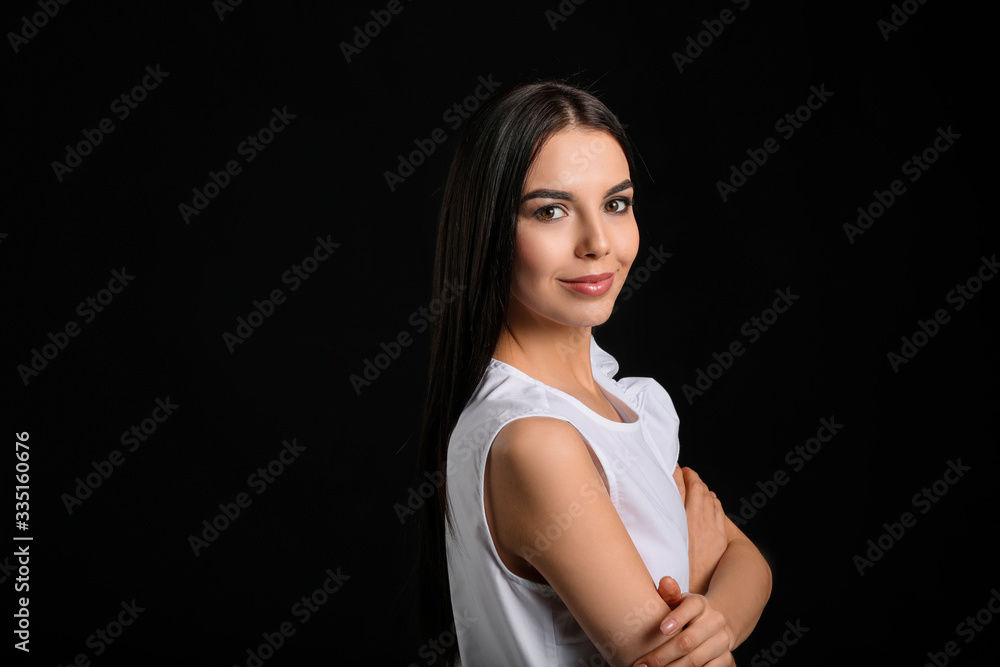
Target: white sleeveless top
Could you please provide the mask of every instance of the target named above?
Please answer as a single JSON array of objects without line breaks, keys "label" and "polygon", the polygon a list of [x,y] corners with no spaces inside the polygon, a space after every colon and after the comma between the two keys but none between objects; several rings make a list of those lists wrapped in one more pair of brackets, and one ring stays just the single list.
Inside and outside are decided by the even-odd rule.
[{"label": "white sleeveless top", "polygon": [[526,580],[509,571],[499,557],[486,523],[483,493],[486,458],[494,438],[504,425],[527,416],[555,417],[571,423],[595,452],[607,477],[611,500],[650,574],[654,589],[662,576],[672,576],[684,592],[689,588],[688,536],[685,509],[672,474],[678,459],[678,415],[665,389],[651,378],[613,378],[619,367],[615,359],[598,347],[591,337],[591,358],[594,378],[604,391],[629,407],[639,418],[631,424],[605,419],[571,396],[551,387],[496,359],[491,360],[485,375],[461,415],[449,441],[446,484],[451,513],[446,539],[447,562],[461,663],[464,667],[519,666],[575,667],[607,664],[551,586]]}]

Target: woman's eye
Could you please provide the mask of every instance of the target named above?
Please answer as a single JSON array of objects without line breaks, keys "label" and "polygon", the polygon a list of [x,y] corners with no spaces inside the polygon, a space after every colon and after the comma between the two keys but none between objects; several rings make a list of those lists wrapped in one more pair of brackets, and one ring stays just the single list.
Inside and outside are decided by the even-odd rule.
[{"label": "woman's eye", "polygon": [[607,211],[613,213],[624,213],[632,204],[631,200],[623,198],[617,198],[609,201],[605,206]]},{"label": "woman's eye", "polygon": [[552,205],[553,206],[546,206],[539,209],[536,213],[538,217],[544,220],[554,220],[565,216],[565,212],[560,207]]}]

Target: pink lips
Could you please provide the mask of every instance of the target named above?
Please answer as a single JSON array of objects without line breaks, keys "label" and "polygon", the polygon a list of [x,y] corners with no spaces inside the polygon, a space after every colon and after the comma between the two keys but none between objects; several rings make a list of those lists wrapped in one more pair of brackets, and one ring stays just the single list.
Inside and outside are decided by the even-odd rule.
[{"label": "pink lips", "polygon": [[567,288],[581,294],[592,296],[599,296],[608,292],[613,284],[614,273],[604,273],[602,274],[589,275],[571,279],[560,280]]}]

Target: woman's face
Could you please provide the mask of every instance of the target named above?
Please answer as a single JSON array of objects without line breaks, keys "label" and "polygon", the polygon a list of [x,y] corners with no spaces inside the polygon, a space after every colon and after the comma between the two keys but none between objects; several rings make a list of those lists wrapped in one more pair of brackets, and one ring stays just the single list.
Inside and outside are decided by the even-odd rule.
[{"label": "woman's face", "polygon": [[593,326],[607,321],[638,250],[639,235],[632,209],[633,188],[625,155],[616,140],[605,131],[573,128],[553,134],[543,146],[526,176],[517,224],[514,273],[511,290],[511,307],[531,316],[573,327]]}]

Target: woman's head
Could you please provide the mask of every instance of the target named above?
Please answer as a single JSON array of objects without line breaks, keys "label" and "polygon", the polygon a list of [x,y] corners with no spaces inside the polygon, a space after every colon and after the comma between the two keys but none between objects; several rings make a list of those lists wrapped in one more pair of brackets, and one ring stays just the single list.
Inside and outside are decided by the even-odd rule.
[{"label": "woman's head", "polygon": [[[488,101],[468,121],[452,161],[443,198],[434,265],[433,294],[440,295],[448,284],[462,287],[462,298],[452,303],[432,325],[428,383],[425,398],[417,477],[430,473],[439,481],[437,497],[422,508],[418,593],[423,634],[432,638],[450,630],[453,621],[445,549],[446,520],[449,514],[446,487],[448,441],[462,411],[485,372],[509,315],[541,316],[555,322],[575,326],[589,326],[606,320],[637,251],[638,236],[631,210],[633,162],[627,139],[619,121],[603,103],[582,89],[555,82],[520,85]],[[612,274],[610,284],[579,285],[575,279]],[[451,665],[454,657],[450,651],[441,664]]]},{"label": "woman's head", "polygon": [[507,316],[508,326],[527,325],[533,329],[559,327],[588,328],[607,320],[638,250],[638,230],[632,209],[634,190],[629,163],[623,150],[606,130],[571,126],[558,131],[545,141],[528,171],[516,225],[515,257]]},{"label": "woman's head", "polygon": [[[583,187],[586,178],[602,178],[611,174],[622,176],[605,187],[601,194],[629,179],[634,171],[630,147],[619,120],[601,101],[581,89],[555,82],[521,85],[489,101],[472,117],[464,131],[454,156],[445,190],[436,249],[435,284],[439,290],[446,281],[467,286],[467,321],[498,335],[509,305],[511,288],[519,292],[515,279],[515,253],[527,247],[517,243],[519,229],[532,227],[520,223],[540,220],[525,209],[532,204],[562,205],[566,213],[567,203],[551,199],[524,201],[525,194],[541,189],[566,192]],[[605,301],[613,303],[627,272],[627,266],[616,277],[614,288]],[[630,201],[633,190],[615,193]],[[574,206],[575,222],[583,209]],[[627,217],[632,219],[629,203]]]}]

